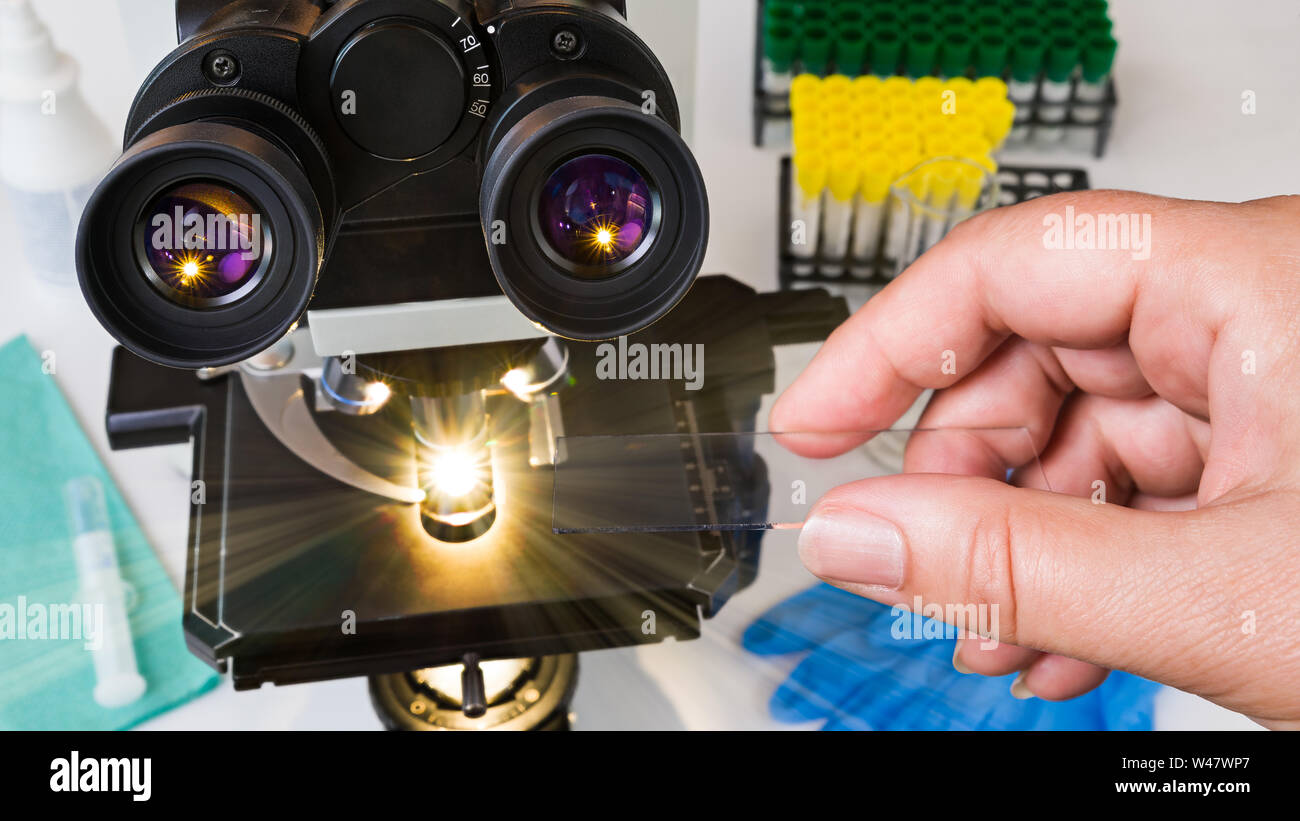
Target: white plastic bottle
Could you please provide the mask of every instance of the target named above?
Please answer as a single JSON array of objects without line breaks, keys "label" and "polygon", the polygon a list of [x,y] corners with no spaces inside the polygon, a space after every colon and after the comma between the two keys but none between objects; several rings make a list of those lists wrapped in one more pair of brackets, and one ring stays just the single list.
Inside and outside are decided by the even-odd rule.
[{"label": "white plastic bottle", "polygon": [[76,282],[73,252],[78,221],[90,192],[117,156],[118,147],[103,124],[89,108],[78,89],[78,66],[72,58],[56,49],[48,29],[35,14],[27,0],[0,0],[0,181],[18,225],[19,234],[32,269],[45,280],[68,285]]}]

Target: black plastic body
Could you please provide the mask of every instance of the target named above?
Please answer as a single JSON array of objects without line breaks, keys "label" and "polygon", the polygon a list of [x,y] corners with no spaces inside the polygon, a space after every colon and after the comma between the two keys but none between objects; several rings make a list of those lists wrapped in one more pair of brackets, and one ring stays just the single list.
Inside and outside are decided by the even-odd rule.
[{"label": "black plastic body", "polygon": [[[260,423],[236,375],[205,382],[190,373],[158,366],[119,348],[114,355],[107,418],[110,445],[116,449],[193,441],[195,479],[204,482],[204,500],[191,504],[184,624],[189,649],[219,670],[231,667],[236,688],[396,672],[455,662],[472,653],[483,659],[533,657],[698,636],[701,617],[710,615],[756,574],[761,532],[644,533],[557,535],[551,529],[552,468],[530,468],[519,434],[528,428],[523,404],[508,395],[492,398],[488,409],[505,498],[493,530],[478,543],[434,544],[420,526],[418,506],[391,502],[341,484],[295,457]],[[644,343],[689,341],[703,345],[708,380],[698,392],[672,381],[596,381],[595,345],[572,345],[570,370],[577,378],[558,394],[565,435],[754,431],[760,399],[774,390],[774,345],[823,340],[848,314],[845,303],[819,290],[761,295],[727,277],[702,277],[673,313],[631,339]],[[410,447],[410,423],[395,402],[391,411],[364,418],[317,412],[316,422],[331,440],[361,462],[383,471],[386,436],[397,449]],[[702,470],[727,471],[733,487],[757,491],[735,504],[767,503],[766,468],[754,454],[737,451],[721,465],[683,465],[657,479],[690,490]],[[346,610],[357,619],[354,633],[339,629]],[[642,630],[647,609],[657,615],[654,633]]]},{"label": "black plastic body", "polygon": [[[212,90],[203,111],[187,111],[187,116],[218,119],[230,116],[221,90],[267,95],[298,114],[319,139],[329,163],[329,179],[309,167],[326,219],[327,244],[310,309],[325,309],[496,295],[501,293],[489,261],[479,213],[480,178],[492,143],[544,98],[549,80],[565,78],[564,94],[581,87],[640,107],[646,90],[655,93],[655,116],[674,131],[680,127],[676,98],[665,72],[648,47],[626,26],[623,3],[583,0],[560,3],[526,0],[176,0],[179,45],[150,75],[135,98],[126,128],[126,147],[175,119],[164,115],[181,97]],[[353,36],[376,20],[408,20],[446,42],[464,64],[466,112],[450,137],[440,147],[421,157],[393,160],[360,148],[340,125],[330,80],[339,53]],[[214,83],[204,68],[216,53],[228,54],[238,62],[238,78],[227,85]],[[560,28],[577,33],[583,46],[573,55],[558,56],[551,43]],[[395,132],[405,127],[401,111],[385,112]],[[381,74],[370,82],[403,83],[404,77]]]}]

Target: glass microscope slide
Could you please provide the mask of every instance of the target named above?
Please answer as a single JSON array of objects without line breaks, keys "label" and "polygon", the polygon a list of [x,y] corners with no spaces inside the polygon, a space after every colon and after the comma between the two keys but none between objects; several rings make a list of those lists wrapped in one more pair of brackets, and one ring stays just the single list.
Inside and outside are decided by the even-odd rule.
[{"label": "glass microscope slide", "polygon": [[1019,484],[1050,489],[1027,428],[954,428],[822,433],[718,433],[559,437],[555,470],[553,528],[556,533],[755,530],[799,528],[818,499],[836,487],[857,481],[904,472],[998,475]]}]

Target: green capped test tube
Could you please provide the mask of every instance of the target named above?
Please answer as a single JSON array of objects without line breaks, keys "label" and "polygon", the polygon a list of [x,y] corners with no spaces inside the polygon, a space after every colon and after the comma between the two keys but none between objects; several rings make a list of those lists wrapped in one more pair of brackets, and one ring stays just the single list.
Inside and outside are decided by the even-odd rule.
[{"label": "green capped test tube", "polygon": [[968,67],[972,65],[974,56],[975,40],[965,28],[953,27],[945,27],[941,32],[938,54],[938,61],[941,75],[945,77],[964,76]]},{"label": "green capped test tube", "polygon": [[1037,114],[1039,123],[1033,136],[1036,142],[1049,143],[1059,141],[1064,134],[1064,122],[1067,114],[1071,88],[1070,82],[1080,58],[1080,50],[1077,33],[1069,29],[1057,31],[1046,50],[1044,77],[1040,92],[1040,103]]},{"label": "green capped test tube", "polygon": [[1100,121],[1106,96],[1106,90],[1117,48],[1117,41],[1109,35],[1096,35],[1086,40],[1081,51],[1082,75],[1076,89],[1072,116],[1077,122],[1090,123]]},{"label": "green capped test tube", "polygon": [[838,26],[855,25],[866,25],[868,10],[863,3],[846,0],[841,0],[832,6],[831,17]]},{"label": "green capped test tube", "polygon": [[905,46],[904,66],[909,77],[916,78],[932,74],[937,59],[938,47],[938,39],[933,32],[927,29],[917,29],[909,32]]},{"label": "green capped test tube", "polygon": [[1013,81],[1021,83],[1034,83],[1042,70],[1047,49],[1045,40],[1036,33],[1022,32],[1015,37],[1011,45],[1010,52],[1011,77]]},{"label": "green capped test tube", "polygon": [[866,61],[868,38],[866,27],[860,23],[844,23],[839,26],[834,43],[834,61],[836,72],[850,76],[857,76],[862,73]]},{"label": "green capped test tube", "polygon": [[1005,34],[999,29],[981,29],[978,34],[974,49],[973,63],[976,76],[1002,76],[1008,63],[1009,53],[1009,46]]},{"label": "green capped test tube", "polygon": [[802,45],[800,56],[802,67],[805,72],[823,76],[827,74],[829,69],[833,42],[830,26],[822,24],[810,24],[803,29]]},{"label": "green capped test tube", "polygon": [[789,72],[797,55],[799,46],[799,38],[797,29],[794,25],[781,23],[764,27],[764,52],[774,71],[781,72]]},{"label": "green capped test tube", "polygon": [[901,61],[903,45],[903,38],[901,30],[895,27],[883,27],[875,27],[871,43],[871,49],[870,60],[872,73],[881,76],[890,76],[896,73]]}]

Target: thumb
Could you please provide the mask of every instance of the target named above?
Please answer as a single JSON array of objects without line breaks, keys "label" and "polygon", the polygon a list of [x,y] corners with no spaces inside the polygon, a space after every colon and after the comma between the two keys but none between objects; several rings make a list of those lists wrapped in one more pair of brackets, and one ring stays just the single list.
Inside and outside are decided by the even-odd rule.
[{"label": "thumb", "polygon": [[[943,607],[943,620],[1001,641],[1130,671],[1181,686],[1197,685],[1186,677],[1223,661],[1215,651],[1236,633],[1238,605],[1220,592],[1229,586],[1232,544],[1243,535],[1225,536],[1220,521],[1203,510],[1178,513],[1141,511],[1043,491],[1018,488],[985,478],[934,474],[905,474],[864,480],[837,488],[819,500],[799,535],[799,555],[812,574],[874,600],[916,610],[919,596],[923,615],[938,615],[933,606]],[[1225,642],[1208,642],[1203,629],[1223,631]],[[1184,628],[1194,618],[1197,631]]]}]

